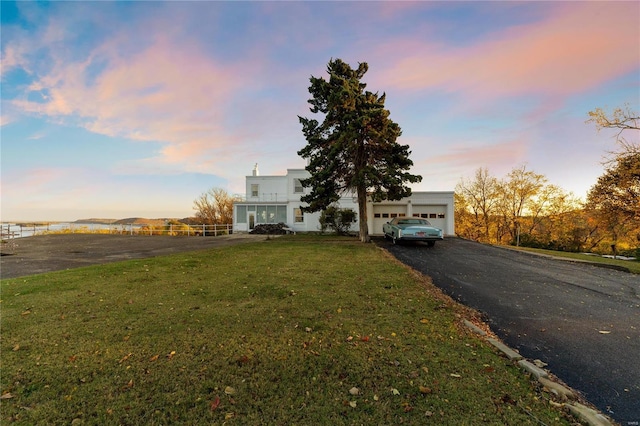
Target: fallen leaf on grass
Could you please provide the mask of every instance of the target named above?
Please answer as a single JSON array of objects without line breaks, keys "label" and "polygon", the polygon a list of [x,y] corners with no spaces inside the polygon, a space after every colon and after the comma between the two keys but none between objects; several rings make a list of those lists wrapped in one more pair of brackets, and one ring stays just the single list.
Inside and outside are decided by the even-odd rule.
[{"label": "fallen leaf on grass", "polygon": [[231,412],[225,414],[225,420],[229,420],[235,417],[235,413]]},{"label": "fallen leaf on grass", "polygon": [[600,330],[599,333],[602,334],[609,334],[612,332],[610,331],[604,330]]},{"label": "fallen leaf on grass", "polygon": [[26,316],[32,313],[31,312],[30,310],[25,310],[27,311],[23,311],[21,314],[22,316]]},{"label": "fallen leaf on grass", "polygon": [[357,402],[355,401],[350,401],[349,404],[352,408],[356,408],[357,406]]},{"label": "fallen leaf on grass", "polygon": [[229,386],[227,386],[224,390],[225,394],[230,395],[234,395],[236,391],[233,387]]},{"label": "fallen leaf on grass", "polygon": [[210,406],[211,411],[215,411],[218,407],[220,404],[220,399],[217,395],[213,401],[211,401]]},{"label": "fallen leaf on grass", "polygon": [[425,318],[424,318],[420,320],[420,323],[425,324],[429,323],[429,320]]},{"label": "fallen leaf on grass", "polygon": [[451,373],[450,376],[456,378],[461,378],[461,375],[455,373]]},{"label": "fallen leaf on grass", "polygon": [[358,395],[359,393],[359,389],[356,387],[352,387],[349,391],[350,394],[353,395]]},{"label": "fallen leaf on grass", "polygon": [[167,355],[168,359],[172,359],[175,356],[176,352],[177,351],[172,351]]},{"label": "fallen leaf on grass", "polygon": [[7,399],[14,398],[14,395],[10,393],[5,393],[0,396],[0,400],[2,400]]},{"label": "fallen leaf on grass", "polygon": [[368,342],[370,339],[370,337],[368,336],[362,336],[360,340],[364,342]]},{"label": "fallen leaf on grass", "polygon": [[400,393],[398,389],[394,388],[393,387],[391,391],[393,395],[400,395]]},{"label": "fallen leaf on grass", "polygon": [[20,349],[20,345],[18,344],[17,344],[13,347],[12,351],[13,349],[14,352],[19,350]]},{"label": "fallen leaf on grass", "polygon": [[419,386],[419,389],[422,394],[431,394],[432,392],[431,388],[423,386]]},{"label": "fallen leaf on grass", "polygon": [[149,360],[149,361],[153,362],[157,360],[158,360],[159,356],[160,355],[156,355],[152,356]]},{"label": "fallen leaf on grass", "polygon": [[132,353],[130,353],[126,355],[121,359],[119,361],[120,365],[121,364],[127,360],[132,356]]}]

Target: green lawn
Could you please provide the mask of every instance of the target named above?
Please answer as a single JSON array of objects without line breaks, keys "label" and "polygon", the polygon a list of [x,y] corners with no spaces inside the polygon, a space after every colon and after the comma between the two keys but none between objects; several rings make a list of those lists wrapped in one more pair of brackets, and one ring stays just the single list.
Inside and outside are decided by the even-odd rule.
[{"label": "green lawn", "polygon": [[374,244],[365,245],[348,238],[289,236],[258,243],[144,260],[137,260],[1,281],[2,337],[1,424],[143,424],[332,425],[336,424],[499,425],[570,424],[524,373],[459,324],[470,313],[441,295],[429,282],[402,266]]}]

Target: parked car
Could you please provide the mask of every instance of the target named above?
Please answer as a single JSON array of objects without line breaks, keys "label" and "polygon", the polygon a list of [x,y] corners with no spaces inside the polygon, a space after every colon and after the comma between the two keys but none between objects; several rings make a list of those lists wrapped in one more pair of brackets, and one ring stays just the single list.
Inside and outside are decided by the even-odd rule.
[{"label": "parked car", "polygon": [[397,217],[383,225],[383,231],[385,238],[389,238],[396,244],[405,241],[421,241],[426,242],[428,246],[433,247],[437,240],[443,240],[443,232],[440,228],[433,227],[429,221],[425,219],[413,217]]}]

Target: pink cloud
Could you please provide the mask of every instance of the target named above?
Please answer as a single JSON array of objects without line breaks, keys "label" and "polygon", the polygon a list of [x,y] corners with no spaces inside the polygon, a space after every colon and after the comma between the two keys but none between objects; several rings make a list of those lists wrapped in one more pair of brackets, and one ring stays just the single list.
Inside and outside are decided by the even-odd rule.
[{"label": "pink cloud", "polygon": [[552,4],[551,12],[544,21],[509,28],[469,46],[459,47],[418,42],[414,39],[396,40],[385,48],[391,51],[414,52],[399,60],[396,64],[377,76],[383,87],[394,87],[407,90],[434,88],[463,92],[476,97],[487,98],[525,94],[572,94],[598,85],[603,82],[640,68],[639,29],[639,5],[635,2],[572,2]]},{"label": "pink cloud", "polygon": [[[31,85],[30,90],[44,94],[43,103],[17,99],[13,104],[24,111],[65,120],[80,120],[80,124],[92,132],[144,141],[155,141],[167,144],[160,161],[173,164],[189,163],[196,168],[202,155],[225,147],[229,139],[223,127],[228,111],[227,106],[236,91],[242,88],[242,79],[248,77],[233,66],[221,64],[203,54],[195,43],[185,44],[163,37],[131,57],[123,57],[118,53],[120,40],[112,40],[93,51],[90,57],[81,62],[68,62],[55,56],[53,70]],[[98,75],[90,75],[95,64],[108,64]]]},{"label": "pink cloud", "polygon": [[509,168],[525,160],[528,149],[527,144],[521,141],[511,141],[513,140],[487,145],[474,145],[468,142],[463,142],[446,147],[446,151],[440,153],[436,153],[426,162],[424,161],[416,165],[439,164],[445,164],[449,167],[465,169],[483,167],[502,169],[506,167]]}]

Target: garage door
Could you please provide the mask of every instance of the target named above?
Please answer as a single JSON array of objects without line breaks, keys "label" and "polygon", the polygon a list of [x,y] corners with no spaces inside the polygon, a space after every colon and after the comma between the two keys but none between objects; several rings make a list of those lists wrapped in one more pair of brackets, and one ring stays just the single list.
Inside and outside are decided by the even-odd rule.
[{"label": "garage door", "polygon": [[383,235],[383,229],[382,231],[383,224],[391,220],[392,218],[400,216],[405,216],[407,212],[407,205],[374,205],[373,208],[374,217],[373,222],[373,228],[372,235]]},{"label": "garage door", "polygon": [[447,222],[446,213],[447,207],[444,205],[413,205],[413,216],[427,219],[434,226],[446,230],[446,226]]}]

